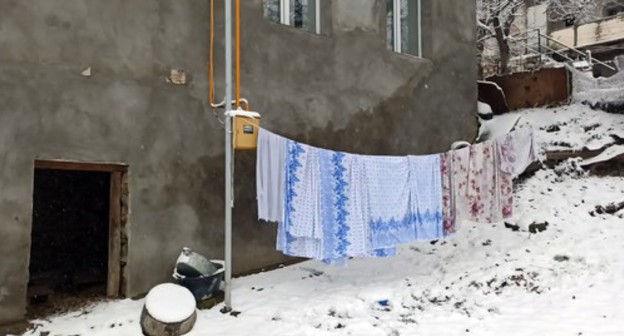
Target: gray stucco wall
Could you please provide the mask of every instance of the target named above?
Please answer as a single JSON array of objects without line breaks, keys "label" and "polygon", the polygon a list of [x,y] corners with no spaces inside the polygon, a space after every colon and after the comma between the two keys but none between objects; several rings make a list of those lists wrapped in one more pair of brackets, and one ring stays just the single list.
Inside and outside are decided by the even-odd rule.
[{"label": "gray stucco wall", "polygon": [[[0,324],[21,319],[25,311],[30,243],[34,158],[63,159],[93,162],[121,162],[129,164],[130,213],[128,223],[129,246],[127,271],[127,296],[136,295],[169,278],[172,265],[182,246],[189,246],[211,257],[221,258],[223,242],[223,129],[207,106],[208,1],[181,0],[107,1],[85,0],[0,0],[0,256]],[[243,0],[242,94],[263,117],[262,124],[271,130],[314,145],[367,154],[418,154],[445,151],[453,140],[472,139],[475,133],[476,81],[474,1],[424,0],[425,60],[386,51],[385,0],[323,0],[322,36],[267,22],[262,16],[261,0]],[[234,273],[243,272],[286,260],[274,250],[275,225],[256,222],[254,152],[236,153],[236,207],[234,211]],[[217,100],[223,96],[223,2],[216,1]],[[184,69],[190,76],[189,85],[175,86],[164,80],[171,68]],[[90,78],[79,73],[89,65],[94,71]]]}]

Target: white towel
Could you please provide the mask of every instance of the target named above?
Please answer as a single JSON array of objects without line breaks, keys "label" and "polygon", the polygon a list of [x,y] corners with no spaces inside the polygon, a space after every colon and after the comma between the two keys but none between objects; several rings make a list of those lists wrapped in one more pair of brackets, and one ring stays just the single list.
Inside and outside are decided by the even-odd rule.
[{"label": "white towel", "polygon": [[265,221],[278,222],[283,220],[284,208],[283,210],[284,198],[283,200],[286,142],[287,139],[260,128],[258,136],[257,161],[256,164],[256,186],[258,213],[258,218]]}]

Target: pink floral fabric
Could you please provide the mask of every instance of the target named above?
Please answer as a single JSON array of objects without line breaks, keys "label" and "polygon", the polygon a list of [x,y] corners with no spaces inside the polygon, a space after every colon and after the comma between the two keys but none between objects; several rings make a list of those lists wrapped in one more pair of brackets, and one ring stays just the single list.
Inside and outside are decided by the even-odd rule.
[{"label": "pink floral fabric", "polygon": [[533,162],[541,159],[535,141],[534,133],[532,128],[523,128],[510,133],[496,140],[498,157],[500,161],[501,172],[511,174],[514,178],[521,174]]},{"label": "pink floral fabric", "polygon": [[441,174],[442,186],[443,216],[443,225],[444,235],[448,236],[456,231],[455,224],[455,207],[452,178],[452,154],[448,152],[440,155]]},{"label": "pink floral fabric", "polygon": [[512,217],[513,213],[513,179],[511,174],[501,173],[500,176],[500,196],[502,204],[501,203],[502,209],[502,218],[508,218]]},{"label": "pink floral fabric", "polygon": [[511,216],[513,203],[513,189],[511,176],[502,173],[497,155],[495,141],[487,141],[450,152],[452,159],[452,176],[455,205],[455,222],[460,223],[465,220],[486,223],[491,223],[500,221]]},{"label": "pink floral fabric", "polygon": [[501,221],[513,215],[513,179],[523,172],[530,164],[539,158],[532,129],[528,128],[510,133],[499,139],[491,140],[464,148],[448,152],[442,155],[442,162],[444,219],[445,234],[455,232],[457,223],[467,220],[475,222],[490,223]]}]

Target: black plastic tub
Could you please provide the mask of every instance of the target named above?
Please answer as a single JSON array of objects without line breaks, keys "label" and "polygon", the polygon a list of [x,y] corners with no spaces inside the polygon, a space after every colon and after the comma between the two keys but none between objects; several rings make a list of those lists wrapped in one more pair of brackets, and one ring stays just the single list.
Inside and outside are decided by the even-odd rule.
[{"label": "black plastic tub", "polygon": [[177,268],[174,270],[173,277],[178,284],[185,287],[191,291],[197,301],[201,301],[213,297],[218,290],[220,290],[225,268],[224,261],[220,260],[210,260],[217,268],[216,272],[210,275],[202,275],[194,277],[182,275],[178,272]]}]

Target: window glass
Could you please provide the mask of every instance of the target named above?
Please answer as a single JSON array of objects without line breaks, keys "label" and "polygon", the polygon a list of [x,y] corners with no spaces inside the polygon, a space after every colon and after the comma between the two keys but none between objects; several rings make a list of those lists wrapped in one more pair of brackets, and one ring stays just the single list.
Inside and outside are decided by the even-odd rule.
[{"label": "window glass", "polygon": [[281,16],[280,7],[280,0],[265,0],[263,4],[264,10],[264,17],[266,18],[270,21],[276,23],[280,23],[280,14]]},{"label": "window glass", "polygon": [[320,33],[319,20],[318,14],[320,4],[318,0],[264,0],[263,3],[264,15],[269,21],[288,25],[312,32]]},{"label": "window glass", "polygon": [[386,0],[386,18],[387,44],[387,48],[391,50],[394,50],[394,0]]},{"label": "window glass", "polygon": [[316,32],[316,0],[291,0],[291,17],[290,21],[292,26],[304,29],[312,32]]},{"label": "window glass", "polygon": [[421,0],[386,0],[386,17],[387,39],[387,48],[397,52],[404,53],[420,57],[421,55]]},{"label": "window glass", "polygon": [[401,30],[402,48],[401,52],[416,56],[420,56],[419,48],[420,30],[420,17],[418,0],[401,0]]}]

